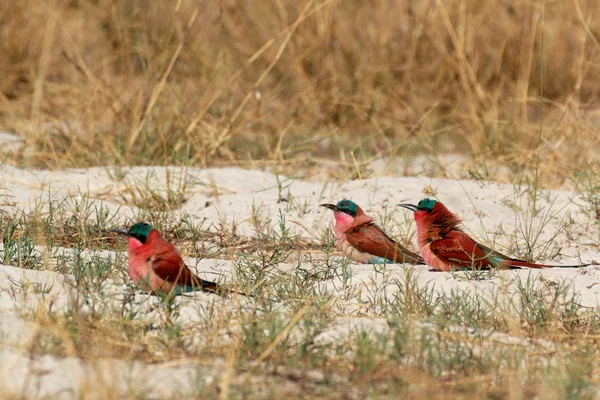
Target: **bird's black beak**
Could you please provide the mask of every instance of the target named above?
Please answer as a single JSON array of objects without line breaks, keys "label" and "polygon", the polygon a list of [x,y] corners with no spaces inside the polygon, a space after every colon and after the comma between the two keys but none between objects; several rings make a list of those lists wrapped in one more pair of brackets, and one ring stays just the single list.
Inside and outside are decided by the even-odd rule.
[{"label": "bird's black beak", "polygon": [[319,206],[328,208],[338,213],[339,209],[336,205],[332,204],[322,204]]},{"label": "bird's black beak", "polygon": [[108,231],[111,232],[118,233],[123,235],[130,236],[129,233],[128,229],[124,228],[118,228]]},{"label": "bird's black beak", "polygon": [[414,212],[418,210],[417,206],[416,206],[412,204],[398,204],[398,206],[408,209]]}]

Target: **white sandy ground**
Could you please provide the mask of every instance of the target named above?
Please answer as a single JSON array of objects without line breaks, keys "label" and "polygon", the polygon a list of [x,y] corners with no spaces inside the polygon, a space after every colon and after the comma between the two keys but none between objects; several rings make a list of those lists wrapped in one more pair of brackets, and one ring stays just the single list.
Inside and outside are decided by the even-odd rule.
[{"label": "white sandy ground", "polygon": [[[391,214],[395,222],[390,232],[393,237],[408,235],[415,249],[414,227],[411,214],[395,205],[407,202],[415,203],[431,192],[451,210],[461,216],[468,231],[485,243],[505,252],[515,252],[515,243],[523,246],[524,215],[530,214],[518,208],[527,206],[526,189],[504,184],[424,178],[376,178],[340,183],[333,181],[302,181],[259,171],[231,168],[215,169],[140,167],[123,169],[99,168],[52,171],[34,171],[2,166],[0,173],[0,213],[47,209],[49,198],[68,207],[87,199],[118,213],[118,219],[124,226],[132,224],[137,211],[130,203],[131,196],[123,189],[129,185],[166,192],[168,174],[171,189],[177,190],[180,180],[185,176],[188,200],[177,212],[189,215],[194,222],[216,231],[221,224],[238,225],[238,235],[256,236],[252,213],[268,217],[274,231],[281,212],[292,231],[309,240],[320,242],[323,234],[333,223],[332,212],[317,205],[347,198],[354,200],[369,214],[379,218]],[[41,308],[66,311],[75,304],[85,307],[74,288],[74,277],[53,271],[35,271],[0,265],[0,385],[5,390],[33,398],[51,397],[72,398],[91,391],[98,380],[111,384],[120,394],[127,393],[131,384],[144,388],[155,398],[174,393],[194,393],[194,389],[219,378],[224,366],[218,361],[211,365],[185,364],[148,365],[141,362],[104,359],[93,363],[80,359],[30,355],[26,350],[37,337],[37,326],[20,318],[25,313]],[[385,317],[376,318],[363,316],[378,314],[376,296],[394,296],[393,290],[383,294],[374,292],[375,284],[396,279],[403,281],[412,274],[419,286],[432,288],[435,292],[448,294],[452,291],[476,292],[490,299],[495,295],[511,297],[516,291],[515,280],[539,276],[537,284],[554,285],[563,281],[569,283],[578,303],[586,307],[600,306],[600,267],[594,265],[584,268],[502,271],[489,278],[478,280],[467,279],[464,272],[452,273],[434,272],[423,266],[388,265],[376,270],[372,265],[351,265],[352,277],[345,287],[339,277],[321,281],[321,291],[336,294],[338,315],[333,324],[315,338],[315,345],[332,344],[359,330],[378,332],[390,329]],[[538,200],[539,215],[533,219],[534,231],[541,231],[538,243],[545,243],[554,238],[549,246],[535,250],[552,257],[543,261],[554,264],[573,264],[600,261],[597,226],[587,211],[588,204],[579,193],[560,191],[544,191]],[[180,317],[183,326],[196,324],[209,316],[211,306],[230,306],[232,300],[197,292],[193,297],[177,299],[183,304]],[[232,281],[232,260],[203,259],[198,261],[186,259],[203,278]],[[470,332],[468,328],[456,327],[469,335],[490,336],[500,342],[552,348],[552,343],[534,343],[494,332]],[[123,282],[107,282],[102,290],[116,305],[127,291]],[[281,271],[310,267],[309,258],[318,254],[298,254],[295,259],[279,266]],[[136,301],[145,312],[139,318],[158,318],[144,294],[136,294]],[[417,323],[421,329],[436,329],[428,323]],[[111,252],[90,252],[89,255],[105,255]],[[289,201],[278,202],[280,195]],[[545,215],[554,216],[544,223]],[[200,346],[203,338],[194,338]],[[124,176],[118,181],[113,177]]]}]

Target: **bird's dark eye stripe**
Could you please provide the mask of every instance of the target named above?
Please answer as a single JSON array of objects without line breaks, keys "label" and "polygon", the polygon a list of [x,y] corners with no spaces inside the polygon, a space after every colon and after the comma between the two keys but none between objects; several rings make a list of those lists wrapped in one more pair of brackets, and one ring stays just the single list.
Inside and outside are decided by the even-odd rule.
[{"label": "bird's dark eye stripe", "polygon": [[131,236],[138,240],[143,244],[145,243],[147,238],[143,235],[133,233]]}]

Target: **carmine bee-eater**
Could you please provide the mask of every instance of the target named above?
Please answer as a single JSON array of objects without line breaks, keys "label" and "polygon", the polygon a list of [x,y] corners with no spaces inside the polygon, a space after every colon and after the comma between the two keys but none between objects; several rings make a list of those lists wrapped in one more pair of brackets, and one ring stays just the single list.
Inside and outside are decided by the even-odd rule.
[{"label": "carmine bee-eater", "polygon": [[577,267],[581,265],[565,266],[556,266],[532,263],[508,257],[475,241],[460,228],[461,220],[447,209],[443,204],[433,199],[426,198],[420,201],[416,206],[412,204],[398,204],[414,212],[414,217],[417,227],[418,242],[421,254],[427,264],[435,270],[442,271],[449,271],[453,269],[485,269],[492,268],[505,269],[518,267],[539,268],[562,267]]},{"label": "carmine bee-eater", "polygon": [[330,204],[321,204],[321,206],[333,210],[336,222],[334,230],[337,248],[350,258],[359,263],[381,264],[385,262],[392,263],[410,263],[415,264],[424,263],[422,258],[417,254],[405,248],[385,234],[375,223],[374,219],[364,214],[363,210],[356,204],[349,200],[341,200],[336,205]]},{"label": "carmine bee-eater", "polygon": [[133,282],[143,290],[151,292],[173,293],[177,294],[197,290],[201,290],[219,293],[229,293],[234,291],[223,288],[215,283],[201,279],[192,273],[172,244],[163,239],[159,232],[150,225],[143,222],[138,222],[129,229],[123,228],[114,229],[110,231],[128,236],[129,274]]}]

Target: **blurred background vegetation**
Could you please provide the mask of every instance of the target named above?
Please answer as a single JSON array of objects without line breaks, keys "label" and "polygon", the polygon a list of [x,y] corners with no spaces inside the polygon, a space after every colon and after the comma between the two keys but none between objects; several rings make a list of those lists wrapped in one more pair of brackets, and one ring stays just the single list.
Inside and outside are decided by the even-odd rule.
[{"label": "blurred background vegetation", "polygon": [[592,0],[555,1],[455,0],[392,1],[317,0],[205,1],[179,0],[25,0],[0,2],[0,129],[23,138],[25,145],[7,156],[5,161],[27,167],[82,167],[104,165],[190,164],[204,166],[233,165],[257,167],[263,165],[293,168],[326,165],[353,170],[379,159],[388,162],[414,155],[462,154],[477,168],[493,163],[507,167],[511,178],[536,168],[538,149],[543,185],[558,186],[579,174],[597,170],[600,119],[597,95],[600,89],[600,3]]}]

